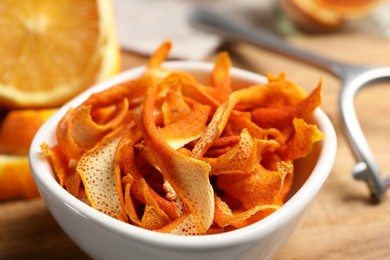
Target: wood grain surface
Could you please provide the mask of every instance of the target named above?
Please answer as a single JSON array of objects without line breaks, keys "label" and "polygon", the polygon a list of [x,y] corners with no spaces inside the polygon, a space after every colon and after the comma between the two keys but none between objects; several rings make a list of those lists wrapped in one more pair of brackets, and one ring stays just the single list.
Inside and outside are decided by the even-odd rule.
[{"label": "wood grain surface", "polygon": [[[390,194],[379,204],[370,203],[367,188],[364,183],[353,180],[351,173],[354,161],[343,134],[339,120],[337,103],[340,86],[339,80],[328,73],[291,59],[245,44],[225,44],[220,48],[230,52],[234,66],[260,73],[276,73],[285,72],[288,78],[295,81],[309,90],[315,87],[320,77],[324,78],[323,101],[321,107],[329,116],[335,126],[338,137],[337,157],[329,178],[302,225],[278,256],[277,259],[390,259]],[[0,259],[89,259],[86,255],[72,242],[56,223],[41,199],[37,198],[29,201],[20,201],[0,202]],[[390,66],[390,41],[373,35],[365,35],[349,33],[304,37],[289,40],[294,44],[329,57],[349,62]],[[384,174],[390,174],[390,113],[390,104],[388,100],[390,96],[390,82],[375,85],[362,91],[356,98],[356,107],[366,135]],[[123,70],[146,63],[147,58],[133,53],[123,52]],[[211,62],[215,55],[208,58]]]}]

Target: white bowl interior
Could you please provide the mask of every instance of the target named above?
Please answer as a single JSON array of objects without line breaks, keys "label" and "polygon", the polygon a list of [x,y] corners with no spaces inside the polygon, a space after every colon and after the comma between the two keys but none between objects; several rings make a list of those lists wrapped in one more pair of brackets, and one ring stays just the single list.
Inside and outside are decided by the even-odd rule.
[{"label": "white bowl interior", "polygon": [[[30,163],[33,175],[38,188],[48,205],[49,209],[62,227],[86,252],[91,253],[90,245],[86,245],[83,239],[74,235],[79,227],[82,231],[83,225],[90,225],[106,233],[115,234],[124,240],[133,242],[142,247],[151,247],[180,252],[195,252],[201,249],[205,252],[226,249],[234,245],[240,245],[246,248],[255,241],[264,239],[282,227],[294,226],[279,239],[272,248],[276,251],[286,242],[311,204],[324,183],[330,171],[334,161],[336,152],[336,136],[331,122],[321,109],[317,109],[309,120],[317,125],[326,134],[326,139],[315,145],[313,152],[307,157],[296,162],[294,184],[288,200],[281,208],[266,218],[254,224],[244,228],[226,233],[213,235],[184,237],[164,234],[142,229],[126,223],[121,222],[103,214],[88,206],[71,195],[58,184],[49,165],[41,155],[40,146],[43,141],[53,146],[56,142],[55,130],[60,119],[70,107],[76,107],[90,95],[119,83],[142,75],[144,67],[140,67],[125,72],[105,82],[96,85],[81,94],[64,106],[43,125],[34,138],[30,150]],[[164,63],[164,67],[189,72],[202,82],[207,82],[213,64],[198,62],[186,62],[181,61]],[[260,75],[237,69],[232,69],[231,73],[235,87],[241,88],[254,83],[266,82],[266,78]],[[60,207],[67,208],[66,214],[74,215],[83,220],[83,224],[74,223],[76,229],[70,230],[63,222],[65,217],[54,212]],[[267,256],[275,254],[275,252],[269,252]]]}]

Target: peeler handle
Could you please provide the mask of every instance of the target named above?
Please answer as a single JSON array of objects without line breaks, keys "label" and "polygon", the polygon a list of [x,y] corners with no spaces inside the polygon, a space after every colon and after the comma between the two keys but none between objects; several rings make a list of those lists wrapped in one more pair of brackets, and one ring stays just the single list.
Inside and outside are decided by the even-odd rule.
[{"label": "peeler handle", "polygon": [[343,81],[343,85],[340,92],[339,105],[340,117],[344,127],[344,131],[350,147],[357,162],[352,172],[355,179],[366,182],[370,190],[372,199],[375,201],[379,201],[384,196],[386,189],[390,187],[390,177],[382,178],[381,175],[381,171],[367,142],[360,125],[357,117],[354,105],[354,100],[356,95],[362,88],[375,81],[390,81],[390,67],[357,69],[353,67],[346,67],[346,76]]},{"label": "peeler handle", "polygon": [[293,46],[274,35],[259,28],[254,28],[231,19],[219,13],[202,8],[198,8],[192,15],[190,21],[194,26],[206,31],[219,35],[231,40],[237,40],[247,42],[275,52],[281,54],[306,62],[331,73],[338,77],[342,82],[342,86],[340,92],[339,104],[340,116],[344,126],[344,130],[349,144],[357,163],[353,170],[353,174],[355,178],[366,182],[371,192],[371,196],[375,201],[379,201],[383,196],[387,188],[390,187],[390,178],[382,178],[380,174],[380,170],[369,147],[358,120],[354,106],[354,99],[357,92],[363,87],[369,83],[379,79],[390,80],[390,68],[377,68],[344,63],[327,58],[304,50]]}]

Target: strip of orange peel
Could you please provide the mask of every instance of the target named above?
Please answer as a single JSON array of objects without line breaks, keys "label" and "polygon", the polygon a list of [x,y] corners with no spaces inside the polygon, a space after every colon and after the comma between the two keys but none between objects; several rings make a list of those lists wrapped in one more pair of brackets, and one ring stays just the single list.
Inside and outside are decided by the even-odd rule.
[{"label": "strip of orange peel", "polygon": [[122,220],[127,219],[125,212],[123,196],[120,177],[115,171],[115,159],[117,147],[121,139],[123,130],[119,129],[106,136],[92,149],[83,154],[77,164],[77,171],[80,175],[84,185],[87,196],[92,207],[112,217],[122,219]]},{"label": "strip of orange peel", "polygon": [[[51,164],[62,186],[81,199],[87,197],[90,205],[112,217],[125,221],[130,217],[130,222],[138,226],[162,232],[180,235],[197,235],[228,231],[248,225],[263,218],[281,206],[292,184],[293,173],[292,160],[306,155],[311,151],[313,144],[325,137],[317,128],[296,117],[305,117],[319,105],[321,84],[308,96],[300,86],[286,80],[284,75],[267,75],[269,83],[254,85],[232,92],[230,74],[231,61],[226,52],[218,56],[210,76],[211,86],[203,85],[186,72],[172,71],[161,66],[171,47],[171,42],[165,42],[153,53],[143,76],[92,95],[78,107],[70,110],[60,122],[57,131],[58,144],[52,148],[42,144],[42,151]],[[213,153],[213,158],[205,157]],[[84,185],[80,185],[80,178]]]},{"label": "strip of orange peel", "polygon": [[153,83],[149,88],[146,95],[142,115],[141,127],[146,145],[148,148],[163,176],[169,183],[191,211],[191,215],[194,219],[197,230],[201,233],[205,233],[212,224],[214,215],[214,192],[209,180],[210,165],[203,161],[192,158],[181,153],[171,148],[167,143],[159,134],[157,128],[153,119],[153,115],[157,85]]}]

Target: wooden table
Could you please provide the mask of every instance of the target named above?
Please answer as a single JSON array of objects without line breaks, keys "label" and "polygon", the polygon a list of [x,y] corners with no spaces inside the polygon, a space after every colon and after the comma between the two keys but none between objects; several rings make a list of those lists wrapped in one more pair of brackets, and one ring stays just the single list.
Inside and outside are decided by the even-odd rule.
[{"label": "wooden table", "polygon": [[[324,78],[323,102],[322,107],[334,123],[338,137],[338,145],[337,158],[329,178],[317,200],[301,227],[280,253],[277,259],[390,259],[390,193],[381,204],[371,204],[368,199],[368,191],[364,183],[353,180],[351,174],[354,161],[343,135],[338,116],[337,101],[340,82],[330,74],[290,59],[244,44],[229,44],[222,47],[230,52],[235,66],[261,73],[269,72],[274,73],[286,72],[288,78],[297,82],[309,90],[315,87],[320,77]],[[27,201],[0,202],[0,259],[89,259],[86,255],[71,241],[55,222],[55,221],[40,198]],[[347,34],[332,34],[334,35],[303,37],[292,40],[294,44],[328,56],[350,62],[372,64],[390,65],[390,41],[371,35]],[[384,172],[390,173],[390,150],[389,146],[390,128],[389,104],[390,88],[389,83],[376,85],[360,94],[356,101],[358,112],[369,141]],[[123,70],[145,63],[148,58],[123,51]],[[214,56],[208,59],[213,60]]]}]

